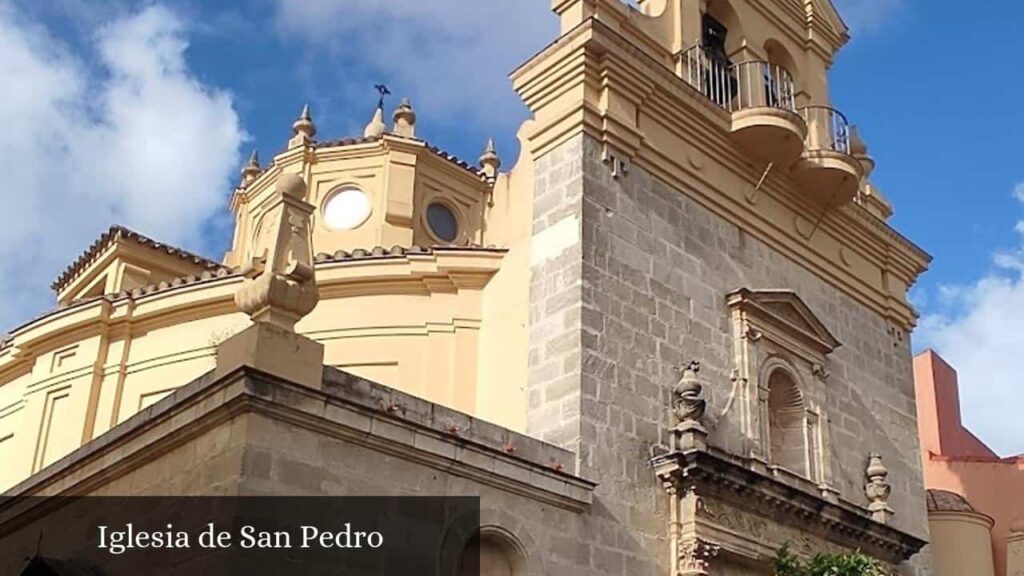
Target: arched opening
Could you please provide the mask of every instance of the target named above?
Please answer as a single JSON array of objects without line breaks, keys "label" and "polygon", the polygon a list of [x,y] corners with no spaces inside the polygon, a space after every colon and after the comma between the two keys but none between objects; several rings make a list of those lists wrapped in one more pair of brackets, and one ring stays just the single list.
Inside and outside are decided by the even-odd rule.
[{"label": "arched opening", "polygon": [[770,39],[765,42],[764,51],[768,62],[783,67],[793,76],[794,80],[798,80],[799,70],[796,62],[789,51],[778,40]]},{"label": "arched opening", "polygon": [[521,548],[512,536],[496,528],[484,527],[467,544],[463,551],[459,566],[458,576],[525,576],[525,557]]},{"label": "arched opening", "polygon": [[771,374],[768,381],[769,391],[768,405],[769,419],[770,455],[771,463],[803,476],[808,476],[806,441],[806,411],[802,395],[793,377],[784,369],[776,369]]},{"label": "arched opening", "polygon": [[765,57],[771,69],[769,73],[775,83],[776,96],[783,102],[792,103],[794,108],[804,104],[805,96],[800,77],[800,71],[795,60],[787,49],[778,40],[770,39],[764,45]]},{"label": "arched opening", "polygon": [[744,37],[739,18],[727,0],[711,0],[704,15],[702,41],[706,50],[715,51],[721,47],[724,56],[730,57],[738,51],[743,45]]}]

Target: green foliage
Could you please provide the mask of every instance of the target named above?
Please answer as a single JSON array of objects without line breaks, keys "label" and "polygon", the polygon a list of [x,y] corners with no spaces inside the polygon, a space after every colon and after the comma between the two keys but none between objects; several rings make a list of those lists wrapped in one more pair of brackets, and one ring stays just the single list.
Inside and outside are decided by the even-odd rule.
[{"label": "green foliage", "polygon": [[774,568],[776,576],[891,576],[880,562],[860,552],[855,552],[840,554],[817,554],[809,563],[805,563],[789,550],[789,545],[783,545],[777,552]]}]

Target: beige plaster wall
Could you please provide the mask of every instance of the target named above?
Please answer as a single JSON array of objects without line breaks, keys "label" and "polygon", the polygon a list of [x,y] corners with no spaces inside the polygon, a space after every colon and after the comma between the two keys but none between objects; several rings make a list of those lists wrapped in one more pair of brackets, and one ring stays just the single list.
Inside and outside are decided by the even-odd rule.
[{"label": "beige plaster wall", "polygon": [[[102,300],[69,309],[36,322],[15,337],[15,345],[0,352],[0,451],[6,461],[0,472],[0,489],[16,483],[164,397],[182,385],[213,368],[216,345],[250,323],[231,301],[239,277],[229,277],[113,302]],[[502,251],[458,252],[320,264],[318,270],[322,293],[318,307],[297,326],[299,331],[325,344],[325,363],[401,390],[515,429],[523,429],[525,417],[524,388],[513,379],[525,377],[525,352],[508,348],[509,325],[524,331],[523,302],[512,297],[524,275],[508,275],[489,297],[486,293],[491,277],[501,268],[505,255]],[[495,313],[489,344],[482,343],[486,299],[507,313]]]},{"label": "beige plaster wall", "polygon": [[[480,333],[481,342],[478,381],[495,383],[480,387],[479,416],[521,431],[526,429],[528,352],[529,344],[530,259],[534,253],[531,246],[534,181],[534,166],[532,156],[526,152],[525,136],[532,123],[528,121],[519,130],[521,156],[510,172],[500,174],[494,185],[492,203],[487,212],[484,242],[509,248],[502,265],[483,293],[483,322]],[[493,419],[495,409],[503,413],[501,419]]]},{"label": "beige plaster wall", "polygon": [[963,496],[980,512],[993,518],[995,522],[991,532],[989,547],[992,551],[996,574],[1001,576],[1007,573],[1007,540],[1011,534],[1010,526],[1024,517],[1024,500],[1021,496],[1024,485],[1024,461],[944,458],[932,455],[923,462],[927,487],[952,491]]},{"label": "beige plaster wall", "polygon": [[996,574],[994,568],[991,541],[989,530],[991,522],[979,514],[951,512],[934,512],[929,515],[930,542],[934,562],[935,576],[992,576]]}]

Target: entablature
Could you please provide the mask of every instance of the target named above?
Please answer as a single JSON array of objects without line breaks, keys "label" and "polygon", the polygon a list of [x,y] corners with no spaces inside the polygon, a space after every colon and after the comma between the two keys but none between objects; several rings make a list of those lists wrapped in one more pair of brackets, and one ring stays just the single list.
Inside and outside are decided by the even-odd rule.
[{"label": "entablature", "polygon": [[906,291],[927,268],[930,257],[860,205],[853,203],[828,209],[809,201],[783,168],[769,173],[729,139],[729,114],[709,104],[706,98],[672,71],[598,19],[590,17],[513,73],[514,86],[536,117],[528,136],[530,152],[538,157],[583,133],[663,182],[698,199],[711,210],[825,279],[906,331],[915,326],[917,315],[906,298]]},{"label": "entablature", "polygon": [[809,557],[819,552],[859,549],[891,564],[899,564],[915,554],[926,544],[924,540],[894,527],[874,520],[866,508],[843,501],[829,501],[812,491],[775,479],[709,450],[673,451],[650,460],[655,473],[672,502],[670,508],[675,516],[669,521],[678,523],[675,546],[680,550],[686,549],[687,542],[700,541],[734,555],[757,562],[768,563],[778,548],[787,543],[796,546]]},{"label": "entablature", "polygon": [[[0,386],[31,369],[38,358],[69,345],[102,334],[118,338],[125,329],[137,334],[163,327],[210,317],[238,313],[232,297],[243,276],[221,267],[218,271],[188,276],[80,301],[40,316],[13,330],[0,349]],[[427,248],[415,247],[403,248],[339,251],[333,254],[318,254],[316,258],[317,280],[323,299],[372,294],[454,292],[461,290],[482,290],[500,267],[507,250],[494,248]]]}]

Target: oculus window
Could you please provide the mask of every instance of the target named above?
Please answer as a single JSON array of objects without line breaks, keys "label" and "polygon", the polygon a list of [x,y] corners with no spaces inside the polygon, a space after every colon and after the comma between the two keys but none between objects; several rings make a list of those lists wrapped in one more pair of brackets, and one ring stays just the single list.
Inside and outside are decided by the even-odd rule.
[{"label": "oculus window", "polygon": [[428,205],[426,212],[426,221],[432,235],[436,238],[441,241],[450,243],[455,242],[459,235],[459,225],[457,217],[452,209],[448,206],[439,202],[434,202]]},{"label": "oculus window", "polygon": [[370,216],[372,209],[369,199],[365,192],[354,186],[344,186],[331,194],[324,206],[323,215],[325,225],[331,230],[340,231],[352,230],[363,224]]}]

